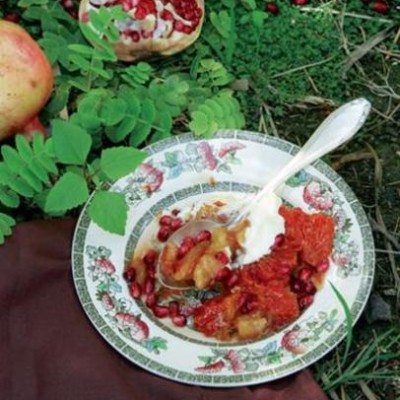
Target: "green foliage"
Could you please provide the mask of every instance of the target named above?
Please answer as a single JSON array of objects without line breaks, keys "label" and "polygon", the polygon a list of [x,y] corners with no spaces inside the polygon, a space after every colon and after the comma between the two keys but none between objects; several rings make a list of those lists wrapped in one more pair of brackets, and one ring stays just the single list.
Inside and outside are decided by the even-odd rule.
[{"label": "green foliage", "polygon": [[194,132],[195,135],[207,137],[211,137],[217,129],[239,129],[243,127],[245,122],[243,116],[240,111],[240,106],[236,99],[232,96],[232,92],[228,90],[219,93],[198,106],[191,114],[192,120],[189,125],[190,129]]},{"label": "green foliage", "polygon": [[[1,147],[0,176],[0,207],[19,216],[23,209],[53,215],[73,214],[87,199],[91,190],[99,192],[112,181],[132,171],[146,156],[140,150],[143,146],[175,134],[191,130],[197,135],[211,137],[217,129],[256,127],[255,111],[267,102],[273,115],[283,114],[284,105],[298,100],[310,92],[310,80],[327,97],[340,101],[343,97],[338,60],[344,58],[337,28],[330,13],[305,13],[288,2],[279,2],[280,13],[277,17],[264,12],[264,2],[253,0],[211,0],[206,3],[206,18],[202,33],[196,44],[178,56],[156,62],[118,63],[113,47],[119,36],[113,21],[123,21],[127,16],[120,6],[100,8],[89,13],[89,23],[79,23],[66,13],[60,2],[48,0],[9,0],[3,9],[22,13],[24,25],[44,50],[56,70],[53,95],[42,113],[43,122],[49,126],[50,138],[45,140],[37,134],[31,143],[21,136],[16,137],[15,145],[5,144]],[[109,230],[121,232],[126,208],[121,196],[110,201],[104,194],[96,194],[91,211],[95,222]],[[99,210],[108,201],[114,202],[116,216],[106,221]],[[232,90],[237,79],[250,82],[250,90],[238,94]],[[366,20],[362,27],[367,32],[374,33],[380,25]],[[355,32],[359,27],[352,21],[345,18],[344,28]],[[295,67],[315,63],[319,65],[294,72]],[[358,7],[351,2],[348,10],[356,12]],[[336,7],[327,2],[326,7]]]},{"label": "green foliage", "polygon": [[46,197],[44,210],[49,213],[63,213],[80,205],[86,202],[89,196],[89,190],[85,179],[81,176],[75,173],[66,171],[62,176],[49,191]]},{"label": "green foliage", "polygon": [[109,232],[121,235],[125,234],[125,227],[128,215],[128,206],[126,203],[124,195],[121,193],[101,191],[96,192],[91,201],[88,209],[89,215],[95,222],[105,230]]}]

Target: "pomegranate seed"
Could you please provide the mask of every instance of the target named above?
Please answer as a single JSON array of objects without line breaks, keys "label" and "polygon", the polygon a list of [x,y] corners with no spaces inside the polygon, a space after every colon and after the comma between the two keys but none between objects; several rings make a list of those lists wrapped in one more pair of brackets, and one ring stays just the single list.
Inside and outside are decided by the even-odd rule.
[{"label": "pomegranate seed", "polygon": [[275,14],[275,15],[279,13],[279,8],[277,4],[273,2],[268,2],[270,3],[266,3],[265,7],[265,11],[269,12],[270,13]]},{"label": "pomegranate seed", "polygon": [[215,280],[220,282],[226,280],[232,273],[231,269],[227,268],[229,267],[225,267],[221,269],[216,273]]},{"label": "pomegranate seed", "polygon": [[303,310],[307,308],[312,304],[314,300],[314,296],[310,294],[309,295],[305,295],[300,297],[298,301],[299,306],[301,310]]},{"label": "pomegranate seed", "polygon": [[180,228],[183,224],[183,221],[179,218],[174,218],[176,219],[173,219],[170,226],[171,228],[171,230],[175,231]]},{"label": "pomegranate seed", "polygon": [[291,3],[295,5],[301,6],[305,5],[309,3],[309,0],[291,0]]},{"label": "pomegranate seed", "polygon": [[169,311],[169,315],[171,318],[175,317],[179,315],[179,303],[176,301],[171,301],[168,306]]},{"label": "pomegranate seed", "polygon": [[258,302],[255,300],[251,300],[253,301],[248,301],[240,307],[240,312],[243,314],[245,314],[249,313],[258,309]]},{"label": "pomegranate seed", "polygon": [[379,1],[374,3],[373,3],[372,7],[374,11],[379,13],[382,14],[386,14],[389,12],[390,8],[390,7],[387,3]]},{"label": "pomegranate seed", "polygon": [[143,258],[143,261],[147,267],[154,266],[157,258],[157,252],[153,249],[149,249],[146,253]]},{"label": "pomegranate seed", "polygon": [[170,235],[170,231],[169,227],[165,226],[161,226],[158,232],[157,237],[160,242],[166,242]]},{"label": "pomegranate seed", "polygon": [[147,271],[147,276],[151,278],[155,278],[156,274],[156,266],[154,265],[148,267],[146,273]]},{"label": "pomegranate seed", "polygon": [[303,292],[307,294],[313,295],[315,294],[317,290],[313,282],[309,281],[309,282],[304,283],[303,288]]},{"label": "pomegranate seed", "polygon": [[133,42],[139,42],[140,40],[140,36],[138,32],[136,31],[134,31],[130,33],[130,37]]},{"label": "pomegranate seed", "polygon": [[291,283],[291,290],[295,293],[300,294],[298,293],[303,293],[303,288],[304,286],[303,282],[300,281],[296,279],[294,279]]},{"label": "pomegranate seed", "polygon": [[329,268],[330,264],[328,259],[324,259],[321,263],[320,262],[316,268],[318,272],[322,273],[326,272]]},{"label": "pomegranate seed", "polygon": [[142,20],[145,19],[148,14],[145,8],[140,7],[140,8],[138,7],[135,14],[135,18],[138,20]]},{"label": "pomegranate seed", "polygon": [[187,246],[191,248],[194,247],[195,243],[195,241],[192,237],[188,236],[183,239],[182,244],[183,245]]},{"label": "pomegranate seed", "polygon": [[186,26],[183,28],[183,32],[186,34],[188,34],[192,33],[193,29],[191,26]]},{"label": "pomegranate seed", "polygon": [[[175,21],[174,24],[174,30],[179,31],[177,32],[182,32],[185,26],[181,21]],[[177,10],[176,10],[177,12],[179,11]]]},{"label": "pomegranate seed", "polygon": [[195,15],[199,18],[203,15],[203,11],[199,6],[195,11]]},{"label": "pomegranate seed", "polygon": [[155,305],[152,309],[152,310],[154,314],[157,318],[164,318],[168,316],[169,315],[169,311],[168,307],[159,305]]},{"label": "pomegranate seed", "polygon": [[161,19],[163,19],[165,21],[173,21],[174,19],[173,14],[167,10],[164,9],[161,13],[160,15]]},{"label": "pomegranate seed", "polygon": [[130,287],[130,292],[131,296],[135,299],[139,299],[140,298],[142,293],[142,289],[139,283],[137,282],[133,282]]},{"label": "pomegranate seed", "polygon": [[187,322],[187,320],[185,316],[183,315],[178,315],[172,318],[171,319],[174,325],[178,327],[182,327],[186,326]]},{"label": "pomegranate seed", "polygon": [[228,264],[230,260],[229,256],[228,255],[225,251],[220,251],[215,254],[215,258],[224,264]]},{"label": "pomegranate seed", "polygon": [[148,294],[146,297],[146,306],[150,308],[151,308],[156,305],[157,301],[157,296],[155,292]]},{"label": "pomegranate seed", "polygon": [[195,239],[195,242],[198,243],[203,241],[210,240],[212,236],[211,232],[207,230],[203,230],[198,233]]},{"label": "pomegranate seed", "polygon": [[232,272],[230,276],[228,277],[226,281],[226,285],[228,288],[232,288],[238,283],[239,279],[239,274],[236,272]]},{"label": "pomegranate seed", "polygon": [[173,219],[172,217],[168,215],[165,215],[161,217],[159,221],[159,224],[163,226],[170,226]]},{"label": "pomegranate seed", "polygon": [[189,21],[193,21],[192,20],[195,15],[195,13],[193,9],[187,9],[189,10],[185,10],[183,18]]},{"label": "pomegranate seed", "polygon": [[129,268],[125,270],[123,274],[123,278],[129,283],[133,282],[135,280],[136,274],[136,273],[135,269],[131,268]]},{"label": "pomegranate seed", "polygon": [[155,286],[155,282],[154,278],[152,278],[148,276],[145,281],[144,286],[144,291],[146,295],[148,295],[154,292]]},{"label": "pomegranate seed", "polygon": [[311,279],[313,272],[312,268],[304,267],[298,272],[298,279],[303,282],[307,282]]},{"label": "pomegranate seed", "polygon": [[189,251],[192,248],[186,245],[182,244],[178,249],[177,257],[178,259],[182,259]]},{"label": "pomegranate seed", "polygon": [[74,8],[74,4],[72,0],[63,0],[62,5],[64,9]]},{"label": "pomegranate seed", "polygon": [[273,245],[271,246],[272,250],[276,249],[276,248],[281,246],[283,243],[285,239],[285,238],[284,234],[279,234],[275,237]]},{"label": "pomegranate seed", "polygon": [[8,14],[4,16],[4,20],[11,22],[17,23],[20,19],[20,17],[19,15],[15,13],[10,13],[12,14]]}]

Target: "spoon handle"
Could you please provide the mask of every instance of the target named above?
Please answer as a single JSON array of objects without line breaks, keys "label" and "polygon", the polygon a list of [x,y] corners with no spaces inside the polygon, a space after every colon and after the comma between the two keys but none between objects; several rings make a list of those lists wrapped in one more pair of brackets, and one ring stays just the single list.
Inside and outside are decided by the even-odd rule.
[{"label": "spoon handle", "polygon": [[337,109],[326,118],[304,145],[299,151],[264,187],[233,220],[240,221],[262,197],[269,193],[271,193],[289,178],[304,167],[310,164],[322,156],[328,153],[348,140],[361,128],[367,118],[371,108],[370,102],[363,98],[358,98],[343,105]]}]

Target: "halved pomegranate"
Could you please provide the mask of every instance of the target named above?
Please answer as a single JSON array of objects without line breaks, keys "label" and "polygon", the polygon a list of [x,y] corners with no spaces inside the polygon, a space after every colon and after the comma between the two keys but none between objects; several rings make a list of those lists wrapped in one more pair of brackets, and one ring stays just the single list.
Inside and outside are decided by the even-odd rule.
[{"label": "halved pomegranate", "polygon": [[114,46],[118,59],[129,62],[158,54],[166,56],[174,54],[183,50],[192,44],[199,37],[204,18],[204,0],[82,0],[80,5],[79,14],[80,21],[84,23],[90,23],[89,10],[95,10],[101,6],[107,7],[120,5],[126,13],[126,20],[115,22],[120,32],[120,39]]}]

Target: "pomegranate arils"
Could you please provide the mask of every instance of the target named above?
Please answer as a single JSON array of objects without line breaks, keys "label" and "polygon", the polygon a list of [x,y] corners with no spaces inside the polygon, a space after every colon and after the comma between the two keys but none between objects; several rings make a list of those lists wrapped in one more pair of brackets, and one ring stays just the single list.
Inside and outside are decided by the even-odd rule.
[{"label": "pomegranate arils", "polygon": [[172,217],[168,215],[165,215],[161,217],[159,221],[159,224],[163,226],[170,226],[173,219]]},{"label": "pomegranate arils", "polygon": [[308,294],[313,295],[315,294],[317,290],[313,282],[310,281],[305,283],[304,284],[302,289],[304,293]]},{"label": "pomegranate arils", "polygon": [[268,2],[270,3],[266,3],[265,7],[265,11],[269,12],[270,13],[275,14],[275,15],[279,13],[279,8],[277,4],[273,2]]},{"label": "pomegranate arils", "polygon": [[177,257],[178,259],[182,259],[189,251],[192,247],[188,245],[182,244],[178,249]]},{"label": "pomegranate arils", "polygon": [[389,4],[386,3],[381,1],[377,1],[372,4],[372,7],[374,11],[382,14],[386,14],[389,12],[390,8]]},{"label": "pomegranate arils", "polygon": [[163,242],[167,241],[170,235],[170,230],[168,226],[161,226],[158,232],[157,237],[160,242]]},{"label": "pomegranate arils", "polygon": [[174,19],[172,13],[167,10],[164,9],[161,13],[160,16],[164,21],[173,21]]},{"label": "pomegranate arils", "polygon": [[168,307],[159,305],[155,305],[152,309],[152,310],[154,314],[157,318],[164,318],[168,316],[169,316],[169,311]]},{"label": "pomegranate arils", "polygon": [[308,294],[310,295],[301,296],[298,301],[299,307],[302,311],[310,306],[311,306],[314,301],[314,295]]},{"label": "pomegranate arils", "polygon": [[136,273],[135,269],[131,268],[129,268],[125,270],[123,274],[123,278],[129,283],[134,281],[135,279]]},{"label": "pomegranate arils", "polygon": [[210,240],[212,236],[211,232],[207,230],[203,230],[198,233],[195,239],[195,242],[198,243],[203,241]]},{"label": "pomegranate arils", "polygon": [[154,292],[155,286],[155,279],[151,277],[147,276],[144,285],[144,291],[146,295],[148,295]]},{"label": "pomegranate arils", "polygon": [[311,268],[307,267],[303,267],[303,268],[299,270],[298,275],[298,279],[303,282],[308,282],[311,278],[313,274],[313,270]]},{"label": "pomegranate arils", "polygon": [[169,311],[169,315],[171,318],[175,317],[179,315],[179,305],[177,301],[171,301],[168,306]]},{"label": "pomegranate arils", "polygon": [[318,272],[322,273],[326,272],[329,268],[330,264],[328,259],[325,259],[319,264],[318,265],[316,268]]},{"label": "pomegranate arils", "polygon": [[184,30],[185,24],[184,24],[180,21],[175,21],[174,24],[174,29],[179,32],[183,32]]},{"label": "pomegranate arils", "polygon": [[228,264],[230,260],[230,259],[228,255],[225,251],[220,251],[215,254],[215,258],[222,262],[224,264]]},{"label": "pomegranate arils", "polygon": [[239,274],[236,272],[232,272],[230,276],[226,279],[225,286],[226,284],[227,288],[232,288],[238,283],[239,279]]},{"label": "pomegranate arils", "polygon": [[284,234],[279,234],[275,237],[273,245],[271,247],[272,251],[273,250],[281,246],[283,243],[285,239],[285,238]]},{"label": "pomegranate arils", "polygon": [[157,252],[153,249],[149,249],[151,250],[148,250],[143,258],[143,261],[147,267],[154,266],[157,258]]},{"label": "pomegranate arils", "polygon": [[171,221],[170,228],[174,231],[178,229],[183,225],[183,222],[180,218],[176,218]]},{"label": "pomegranate arils", "polygon": [[216,273],[215,280],[220,282],[226,280],[232,273],[231,269],[227,268],[229,267],[225,267],[221,269]]},{"label": "pomegranate arils", "polygon": [[291,3],[295,5],[301,6],[305,5],[309,3],[309,0],[291,0]]},{"label": "pomegranate arils", "polygon": [[303,286],[304,288],[303,282],[300,281],[296,279],[293,279],[291,283],[291,289],[294,293],[298,294],[303,293]]},{"label": "pomegranate arils", "polygon": [[137,282],[133,282],[130,287],[130,292],[131,296],[135,299],[139,299],[140,298],[142,293],[142,289],[139,283]]},{"label": "pomegranate arils", "polygon": [[12,14],[8,14],[4,16],[4,20],[11,22],[17,23],[20,19],[20,17],[19,15],[15,13],[10,13]]},{"label": "pomegranate arils", "polygon": [[187,322],[187,320],[185,316],[183,315],[178,315],[172,318],[171,319],[173,324],[178,327],[182,327],[186,326]]},{"label": "pomegranate arils", "polygon": [[183,239],[182,244],[183,245],[190,247],[194,247],[195,243],[195,240],[190,236],[188,236]]},{"label": "pomegranate arils", "polygon": [[146,297],[146,306],[150,308],[151,308],[156,305],[157,301],[157,296],[154,292],[149,294]]}]

